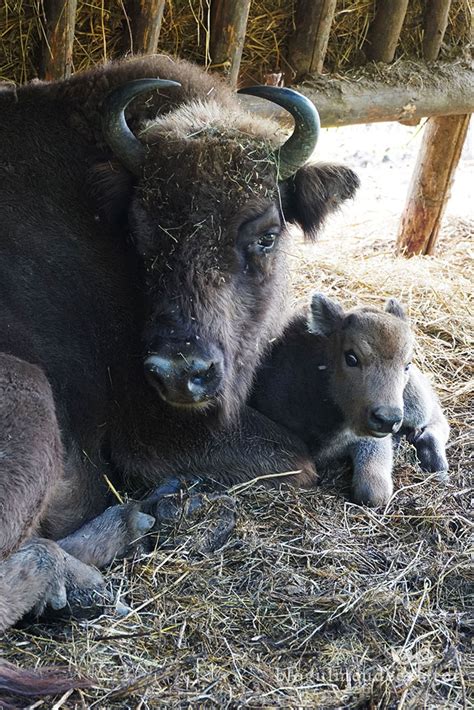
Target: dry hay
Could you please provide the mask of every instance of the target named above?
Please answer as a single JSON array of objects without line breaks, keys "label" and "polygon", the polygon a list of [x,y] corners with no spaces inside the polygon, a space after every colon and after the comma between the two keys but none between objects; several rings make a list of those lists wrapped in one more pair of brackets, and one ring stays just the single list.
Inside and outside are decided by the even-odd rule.
[{"label": "dry hay", "polygon": [[[248,81],[259,81],[267,73],[285,70],[290,78],[292,73],[285,59],[289,37],[293,29],[295,0],[252,0],[242,62],[242,72]],[[2,0],[0,7],[0,80],[14,80],[21,83],[36,76],[41,42],[44,34],[44,0]],[[74,53],[74,70],[78,70],[131,51],[130,30],[123,0],[78,0],[78,15]],[[210,0],[167,0],[158,50],[208,64]],[[363,47],[374,8],[374,0],[338,0],[327,55],[327,68],[335,71],[364,62]],[[446,34],[440,59],[450,59],[461,53],[472,38],[471,0],[453,0]],[[410,4],[396,57],[410,58],[419,57],[421,53],[423,10],[425,4],[423,0],[413,0]]]},{"label": "dry hay", "polygon": [[[132,562],[119,562],[108,572],[118,596],[136,610],[124,618],[105,616],[90,622],[23,626],[4,635],[0,647],[5,657],[26,667],[65,663],[95,679],[96,689],[77,691],[65,701],[64,707],[135,708],[202,706],[249,707],[400,708],[467,707],[473,675],[468,612],[472,604],[472,519],[469,512],[473,414],[472,407],[472,267],[467,248],[473,233],[473,223],[466,221],[444,230],[439,258],[394,259],[392,244],[385,239],[327,238],[315,246],[296,245],[293,268],[296,296],[304,299],[317,286],[349,306],[357,302],[381,304],[387,295],[397,295],[408,309],[418,336],[417,361],[433,377],[453,427],[449,451],[451,474],[448,484],[419,472],[409,446],[404,446],[396,465],[396,495],[384,511],[366,509],[347,503],[347,475],[342,471],[313,492],[268,491],[253,487],[237,490],[237,526],[223,548],[208,555],[196,549],[196,542],[209,528],[215,504],[154,553]],[[52,707],[50,700],[36,707]]]}]

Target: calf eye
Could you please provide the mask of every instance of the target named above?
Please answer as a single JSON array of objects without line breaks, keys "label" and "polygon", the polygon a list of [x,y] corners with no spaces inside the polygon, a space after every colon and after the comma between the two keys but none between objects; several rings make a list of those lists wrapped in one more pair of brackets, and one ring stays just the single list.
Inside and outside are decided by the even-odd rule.
[{"label": "calf eye", "polygon": [[405,372],[408,372],[410,369],[411,363],[407,363],[404,368]]},{"label": "calf eye", "polygon": [[344,353],[345,359],[347,366],[352,367],[357,367],[359,363],[359,361],[354,351],[350,350]]}]

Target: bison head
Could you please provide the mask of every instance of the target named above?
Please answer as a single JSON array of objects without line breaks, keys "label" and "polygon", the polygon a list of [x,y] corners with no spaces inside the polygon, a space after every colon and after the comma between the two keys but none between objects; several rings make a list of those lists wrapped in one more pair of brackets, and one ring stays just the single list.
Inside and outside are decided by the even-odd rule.
[{"label": "bison head", "polygon": [[160,80],[140,80],[115,91],[110,98],[104,131],[112,151],[136,178],[128,215],[133,240],[142,263],[146,309],[143,333],[144,365],[147,379],[169,405],[193,410],[213,407],[228,417],[235,415],[246,396],[264,344],[280,333],[285,316],[287,272],[285,258],[292,245],[288,223],[298,223],[309,237],[315,234],[328,212],[353,195],[358,185],[357,177],[347,168],[330,165],[304,165],[315,147],[319,126],[317,112],[309,101],[292,90],[267,87],[251,90],[284,106],[296,118],[294,134],[279,148],[278,125],[246,113],[237,102],[221,102],[219,96],[179,103],[143,127],[137,139],[124,120],[124,109],[133,96]]},{"label": "bison head", "polygon": [[408,381],[410,363],[413,347],[413,335],[400,305],[394,298],[388,301],[384,311],[368,308],[356,308],[345,313],[339,304],[316,292],[312,298],[308,322],[309,331],[327,339],[327,359],[330,367],[334,400],[344,414],[354,432],[362,436],[384,437],[399,430],[403,419],[403,393]]}]

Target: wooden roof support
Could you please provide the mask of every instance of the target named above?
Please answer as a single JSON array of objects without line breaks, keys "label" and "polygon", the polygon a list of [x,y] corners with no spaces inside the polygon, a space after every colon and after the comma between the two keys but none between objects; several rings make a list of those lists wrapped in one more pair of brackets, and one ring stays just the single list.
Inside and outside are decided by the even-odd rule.
[{"label": "wooden roof support", "polygon": [[[426,121],[422,142],[409,189],[407,200],[401,219],[397,239],[397,251],[407,256],[418,254],[433,254],[455,171],[461,154],[471,115],[465,115],[433,116]],[[447,24],[450,0],[433,0],[428,6],[425,18],[425,32],[423,44],[426,59],[432,60],[437,57]]]},{"label": "wooden roof support", "polygon": [[426,61],[433,61],[437,58],[447,26],[451,0],[432,0],[427,4],[425,18],[423,44],[423,54]]},{"label": "wooden roof support", "polygon": [[408,6],[409,0],[377,0],[376,12],[368,33],[366,52],[369,59],[373,61],[389,63],[393,61]]},{"label": "wooden roof support", "polygon": [[299,80],[307,75],[322,72],[337,0],[298,0],[296,5],[295,24],[295,30],[289,41],[288,61],[296,74],[296,80]]},{"label": "wooden roof support", "polygon": [[440,227],[441,221],[449,195],[453,175],[458,164],[469,123],[470,115],[442,116],[429,119],[426,123],[422,142],[409,189],[408,199],[401,220],[397,240],[397,251],[407,256],[422,254],[433,254]]},{"label": "wooden roof support", "polygon": [[142,53],[147,54],[152,53],[156,53],[158,47],[158,43],[165,5],[165,0],[129,0],[126,4],[127,15],[130,19],[132,39],[132,50],[134,54]]},{"label": "wooden roof support", "polygon": [[[474,71],[460,64],[436,63],[428,68],[420,63],[418,67],[412,61],[400,62],[395,65],[366,65],[362,69],[345,72],[344,76],[326,75],[316,76],[294,87],[313,101],[318,108],[323,126],[338,126],[385,121],[418,120],[426,116],[469,113],[474,111]],[[252,110],[263,116],[274,117],[283,124],[292,125],[288,113],[268,101],[251,97],[242,97]]]},{"label": "wooden roof support", "polygon": [[236,86],[237,84],[242,54],[245,39],[247,23],[250,5],[250,0],[212,0],[211,11],[210,56],[213,67],[223,67],[231,85]]},{"label": "wooden roof support", "polygon": [[77,0],[48,0],[45,4],[46,26],[46,37],[43,45],[42,62],[42,73],[44,78],[48,80],[55,80],[69,77],[72,72],[72,62],[77,4]]}]

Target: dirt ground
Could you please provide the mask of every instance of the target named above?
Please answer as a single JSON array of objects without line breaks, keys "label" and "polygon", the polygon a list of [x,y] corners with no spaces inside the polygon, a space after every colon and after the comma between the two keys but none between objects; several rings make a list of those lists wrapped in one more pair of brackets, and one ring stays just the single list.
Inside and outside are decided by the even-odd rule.
[{"label": "dirt ground", "polygon": [[348,476],[342,471],[324,479],[318,490],[307,492],[261,490],[256,486],[234,492],[237,503],[237,525],[225,545],[213,553],[204,553],[198,542],[220,517],[216,503],[179,529],[155,553],[114,565],[108,573],[117,597],[134,609],[125,618],[107,614],[96,620],[57,624],[24,624],[0,638],[0,654],[23,666],[63,664],[94,679],[94,688],[32,705],[44,708],[268,707],[359,708],[468,708],[474,674],[472,650],[472,590],[473,330],[472,326],[474,197],[472,134],[458,171],[436,256],[405,260],[394,256],[394,240],[421,134],[417,128],[385,124],[324,130],[318,150],[321,159],[341,161],[357,169],[363,183],[358,197],[330,222],[317,245],[304,245],[296,238],[292,254],[294,294],[304,301],[315,287],[349,305],[369,302],[380,306],[388,295],[398,296],[406,306],[418,337],[416,360],[433,379],[453,429],[448,450],[451,470],[448,482],[420,472],[409,446],[403,445],[396,462],[394,500],[383,510],[364,509],[348,502]]}]

